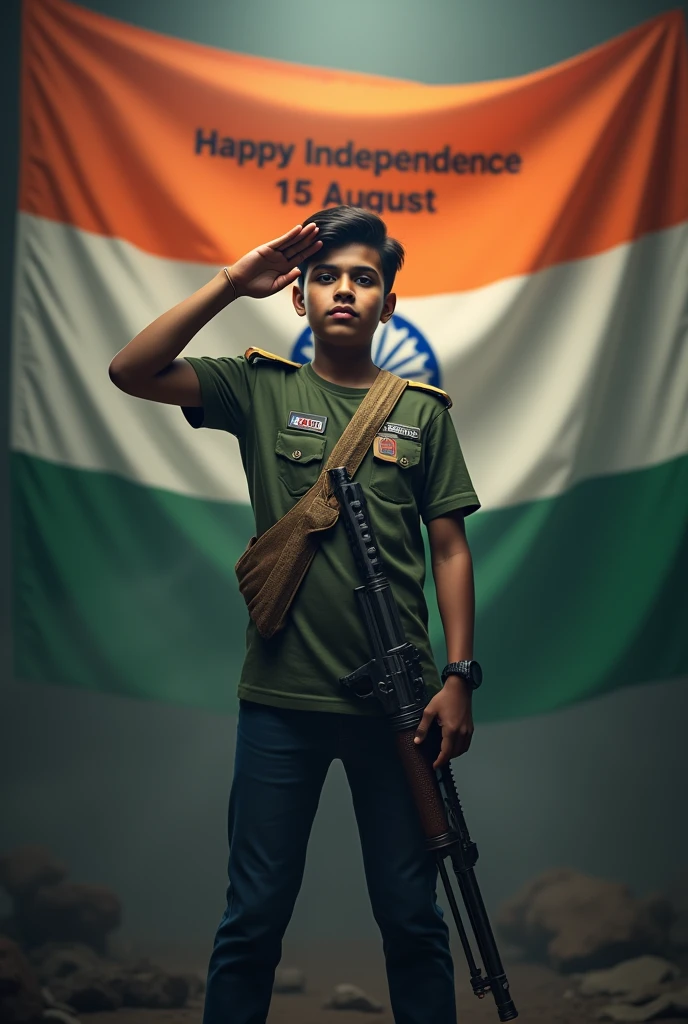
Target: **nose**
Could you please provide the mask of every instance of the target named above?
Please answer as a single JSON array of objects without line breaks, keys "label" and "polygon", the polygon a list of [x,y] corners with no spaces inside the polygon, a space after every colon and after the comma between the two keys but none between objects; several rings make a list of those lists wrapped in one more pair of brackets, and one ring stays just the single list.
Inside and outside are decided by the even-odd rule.
[{"label": "nose", "polygon": [[351,300],[355,296],[348,275],[344,274],[338,281],[335,294],[335,298],[343,300]]}]

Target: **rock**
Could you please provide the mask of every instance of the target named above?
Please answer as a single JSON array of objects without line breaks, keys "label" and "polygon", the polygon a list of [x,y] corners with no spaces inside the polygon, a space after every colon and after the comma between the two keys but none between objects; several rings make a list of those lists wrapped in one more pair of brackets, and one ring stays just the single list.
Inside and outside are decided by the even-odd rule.
[{"label": "rock", "polygon": [[500,908],[496,923],[505,940],[523,947],[530,959],[547,961],[553,968],[567,973],[611,966],[623,959],[648,953],[662,953],[667,946],[669,923],[674,917],[668,900],[655,894],[642,900],[634,899],[627,885],[593,877],[571,869],[564,868],[547,871],[528,883]]},{"label": "rock", "polygon": [[655,1000],[661,996],[670,994],[667,985],[659,985],[655,986],[639,987],[639,988],[617,996],[613,999],[614,1003],[622,1003],[626,1005],[639,1006],[643,1006]]},{"label": "rock", "polygon": [[651,1002],[639,1007],[622,1004],[610,1004],[599,1009],[596,1015],[597,1019],[629,1023],[651,1021],[659,1018],[668,1016],[672,1008],[672,1003],[670,995],[662,995]]},{"label": "rock", "polygon": [[33,945],[54,941],[83,943],[100,952],[104,952],[106,935],[121,924],[121,905],[116,895],[106,887],[96,885],[63,881],[53,885],[45,885],[39,888],[21,909],[20,925],[28,943]]},{"label": "rock", "polygon": [[663,982],[677,978],[681,972],[677,966],[662,958],[650,954],[620,962],[611,969],[586,972],[580,981],[579,990],[582,995],[642,996],[648,998],[651,994],[660,995],[657,989]]},{"label": "rock", "polygon": [[16,943],[4,936],[0,936],[0,1019],[3,1024],[31,1024],[40,1020],[44,1007],[38,979],[28,960]]},{"label": "rock", "polygon": [[688,987],[684,987],[683,989],[671,993],[672,1005],[675,1012],[681,1016],[688,1016]]},{"label": "rock", "polygon": [[673,950],[684,952],[688,950],[688,911],[679,914],[669,933],[669,940],[670,946]]},{"label": "rock", "polygon": [[182,975],[187,982],[188,990],[187,1005],[189,1000],[199,1001],[203,1001],[206,985],[204,977],[199,974],[193,973],[186,973]]},{"label": "rock", "polygon": [[124,978],[123,991],[124,1005],[154,1009],[168,1009],[179,1008],[185,1005],[189,992],[189,982],[183,975],[169,974],[159,969],[152,972],[127,972]]},{"label": "rock", "polygon": [[47,1021],[54,1021],[58,1024],[79,1024],[79,1018],[67,1011],[53,1007],[44,1010],[42,1016],[42,1020]]},{"label": "rock", "polygon": [[95,967],[94,969],[80,969],[61,978],[54,979],[51,990],[55,998],[60,1002],[79,1012],[86,1013],[119,1009],[124,1003],[121,980],[115,973]]},{"label": "rock", "polygon": [[47,848],[37,845],[27,845],[14,849],[0,858],[0,883],[15,901],[20,902],[32,895],[40,886],[60,883],[68,874],[66,866],[55,858]]},{"label": "rock", "polygon": [[669,897],[665,894],[658,892],[652,892],[637,900],[638,908],[647,921],[653,923],[663,934],[667,935],[676,920],[676,911]]},{"label": "rock", "polygon": [[173,1009],[183,1007],[186,1003],[190,986],[188,978],[182,975],[171,974],[145,960],[132,964],[120,964],[102,959],[96,967],[81,969],[53,981],[51,987],[55,997],[78,1011],[86,1013],[98,1010],[117,1009],[123,1006],[156,1009]]},{"label": "rock", "polygon": [[41,996],[42,996],[45,1009],[55,1009],[70,1014],[73,1010],[69,1005],[61,1003],[57,1000],[55,998],[53,994],[46,986],[41,989]]},{"label": "rock", "polygon": [[273,992],[282,994],[293,993],[300,993],[305,991],[306,982],[304,972],[297,968],[278,968],[275,974],[275,978],[273,986]]},{"label": "rock", "polygon": [[670,931],[669,940],[672,949],[679,952],[688,952],[688,871],[675,878],[669,889],[668,896],[673,908],[675,917]]},{"label": "rock", "polygon": [[330,1000],[324,1004],[324,1009],[356,1010],[367,1012],[382,1012],[384,1007],[375,1001],[354,984],[343,983],[336,986]]},{"label": "rock", "polygon": [[603,1007],[597,1012],[598,1019],[618,1021],[639,1022],[649,1021],[660,1018],[672,1017],[672,1019],[688,1017],[688,987],[677,991],[665,993],[642,1006],[632,1006],[616,1003]]},{"label": "rock", "polygon": [[78,943],[48,943],[31,951],[30,958],[32,962],[36,967],[40,980],[45,984],[56,978],[62,978],[81,970],[95,970],[101,965],[102,959],[95,951],[88,946]]}]

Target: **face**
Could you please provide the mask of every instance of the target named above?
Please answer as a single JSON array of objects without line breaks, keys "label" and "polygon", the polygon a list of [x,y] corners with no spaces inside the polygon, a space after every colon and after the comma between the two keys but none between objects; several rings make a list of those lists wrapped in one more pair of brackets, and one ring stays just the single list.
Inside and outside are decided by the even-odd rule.
[{"label": "face", "polygon": [[393,293],[385,296],[380,256],[374,248],[356,243],[317,253],[314,262],[307,268],[303,293],[296,284],[293,291],[293,303],[299,315],[306,316],[316,339],[326,344],[334,344],[355,348],[368,346],[379,323],[389,321],[395,307],[396,298]]}]

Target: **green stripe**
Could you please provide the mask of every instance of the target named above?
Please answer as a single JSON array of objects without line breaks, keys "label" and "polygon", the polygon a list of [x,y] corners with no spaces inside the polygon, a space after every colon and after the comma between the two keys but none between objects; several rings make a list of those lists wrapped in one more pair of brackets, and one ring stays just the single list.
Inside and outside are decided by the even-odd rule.
[{"label": "green stripe", "polygon": [[[12,455],[15,671],[19,678],[170,701],[218,711],[236,711],[236,683],[243,654],[246,613],[232,568],[252,530],[252,516],[249,507],[194,499],[134,484],[113,475],[70,469],[17,453]],[[688,672],[688,649],[681,639],[688,616],[686,580],[688,576],[688,457],[648,469],[584,482],[563,496],[472,516],[467,523],[475,564],[477,601],[476,652],[485,669],[485,684],[473,702],[476,721],[502,720],[551,710],[626,685],[669,678]],[[428,586],[432,634],[438,663],[445,657],[442,634],[431,582]]]}]

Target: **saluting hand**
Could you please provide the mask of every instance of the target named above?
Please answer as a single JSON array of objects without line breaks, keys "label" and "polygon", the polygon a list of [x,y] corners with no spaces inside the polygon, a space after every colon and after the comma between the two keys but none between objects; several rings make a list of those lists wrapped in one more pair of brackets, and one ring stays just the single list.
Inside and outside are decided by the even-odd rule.
[{"label": "saluting hand", "polygon": [[433,696],[426,706],[421,720],[416,730],[415,742],[423,742],[434,718],[437,717],[442,731],[441,752],[433,764],[433,768],[440,768],[452,758],[465,753],[470,745],[474,728],[472,717],[472,692],[460,677],[450,676],[440,691]]},{"label": "saluting hand", "polygon": [[318,228],[313,222],[305,226],[298,224],[282,236],[259,246],[249,252],[228,268],[238,296],[244,295],[256,298],[266,297],[276,293],[298,279],[300,272],[297,265],[312,256],[323,244],[317,238]]}]

